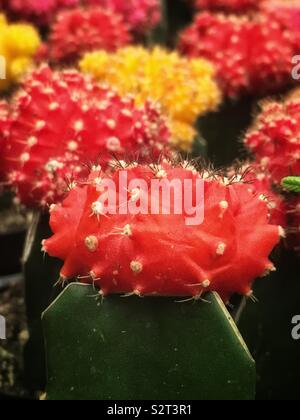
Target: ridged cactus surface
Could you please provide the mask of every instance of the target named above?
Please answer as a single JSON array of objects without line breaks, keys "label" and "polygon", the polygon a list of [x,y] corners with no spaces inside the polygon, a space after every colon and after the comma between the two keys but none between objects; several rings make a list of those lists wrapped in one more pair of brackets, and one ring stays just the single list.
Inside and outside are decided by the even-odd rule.
[{"label": "ridged cactus surface", "polygon": [[215,399],[230,400],[252,400],[255,394],[255,364],[218,294],[208,294],[203,302],[175,302],[175,298],[150,297],[146,298],[110,296],[101,301],[93,297],[97,293],[92,285],[70,284],[42,316],[46,343],[48,377],[47,400],[73,399],[104,400],[116,399],[121,400],[211,400]]}]

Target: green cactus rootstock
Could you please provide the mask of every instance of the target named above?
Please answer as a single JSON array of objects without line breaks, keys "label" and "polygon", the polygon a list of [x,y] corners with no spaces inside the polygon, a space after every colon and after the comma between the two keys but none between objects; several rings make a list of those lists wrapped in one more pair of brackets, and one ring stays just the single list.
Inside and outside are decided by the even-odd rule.
[{"label": "green cactus rootstock", "polygon": [[95,290],[91,285],[73,284],[68,286],[43,314],[43,323],[46,347],[48,376],[47,400],[128,400],[252,400],[255,396],[255,364],[249,352],[224,305],[216,293],[207,294],[204,301],[178,303],[174,298],[152,297],[141,298],[112,295],[100,301],[95,298]]},{"label": "green cactus rootstock", "polygon": [[300,193],[300,177],[298,176],[289,176],[291,177],[287,177],[282,180],[282,186],[285,190],[296,193]]}]

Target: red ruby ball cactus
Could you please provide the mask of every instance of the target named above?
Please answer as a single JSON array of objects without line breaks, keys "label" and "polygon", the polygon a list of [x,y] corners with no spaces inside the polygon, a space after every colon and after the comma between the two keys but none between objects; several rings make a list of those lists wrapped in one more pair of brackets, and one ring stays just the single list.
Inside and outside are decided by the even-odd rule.
[{"label": "red ruby ball cactus", "polygon": [[94,50],[101,49],[111,52],[130,44],[132,40],[129,29],[121,16],[112,11],[97,7],[93,7],[86,9],[80,7],[70,10],[64,11],[59,14],[51,27],[51,31],[47,42],[42,46],[38,55],[39,59],[49,59],[55,62],[60,62],[73,63],[85,53],[90,52]]},{"label": "red ruby ball cactus", "polygon": [[290,37],[286,36],[280,24],[263,15],[257,15],[255,17],[217,14],[206,12],[197,15],[193,24],[181,33],[179,44],[180,51],[190,57],[203,57],[212,61],[216,66],[220,85],[224,93],[228,96],[235,98],[242,95],[253,94],[258,96],[268,93],[277,91],[292,82],[291,71],[291,59],[294,55],[294,47]]},{"label": "red ruby ball cactus", "polygon": [[269,101],[262,104],[261,112],[257,117],[253,125],[245,136],[245,144],[253,154],[257,162],[261,167],[263,171],[268,173],[271,177],[274,184],[279,185],[284,177],[292,175],[298,175],[300,172],[300,99],[296,97],[290,97],[286,102],[277,102]]},{"label": "red ruby ball cactus", "polygon": [[158,106],[148,101],[138,109],[132,96],[122,97],[110,88],[96,84],[89,78],[74,70],[60,71],[53,71],[47,66],[43,66],[31,74],[23,83],[23,87],[11,103],[9,112],[10,126],[4,142],[3,169],[8,181],[16,191],[17,196],[24,205],[31,207],[39,207],[59,201],[65,196],[67,183],[72,184],[73,179],[83,176],[82,164],[93,162],[100,157],[107,168],[113,156],[120,158],[126,156],[138,154],[143,158],[149,155],[159,156],[167,145],[169,138],[169,133],[165,120],[161,115]]},{"label": "red ruby ball cactus", "polygon": [[[268,256],[279,241],[281,230],[278,226],[269,224],[269,211],[265,201],[245,183],[227,179],[205,171],[199,171],[187,163],[173,164],[164,160],[157,164],[145,165],[134,163],[127,165],[123,161],[117,165],[114,172],[107,174],[98,167],[94,167],[86,183],[75,187],[61,205],[52,206],[50,224],[55,236],[43,241],[43,251],[64,261],[60,276],[64,281],[78,276],[83,282],[95,284],[103,294],[120,293],[140,295],[180,296],[198,298],[206,291],[217,291],[226,302],[233,293],[250,295],[253,280],[275,269]],[[182,195],[171,189],[171,200],[167,203],[154,192],[157,185],[164,186],[179,182],[182,187]],[[204,219],[200,217],[197,223],[187,223],[187,217],[193,214],[198,205],[198,186],[202,184]],[[115,203],[106,200],[112,187],[116,193]]]}]

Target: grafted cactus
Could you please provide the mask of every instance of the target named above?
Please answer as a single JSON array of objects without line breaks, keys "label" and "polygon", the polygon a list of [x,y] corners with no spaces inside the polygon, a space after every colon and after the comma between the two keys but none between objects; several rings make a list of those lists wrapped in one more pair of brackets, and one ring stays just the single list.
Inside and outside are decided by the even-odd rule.
[{"label": "grafted cactus", "polygon": [[[148,165],[120,162],[111,174],[107,174],[99,167],[93,168],[87,181],[72,190],[62,205],[52,206],[50,222],[54,235],[42,243],[45,252],[64,261],[61,276],[64,282],[77,276],[87,279],[83,282],[96,284],[104,295],[115,293],[126,293],[139,295],[184,296],[199,298],[207,291],[217,291],[226,302],[234,292],[250,296],[252,283],[256,278],[276,269],[268,257],[279,241],[282,230],[278,225],[269,223],[270,217],[266,200],[254,191],[239,178],[227,179],[205,169],[199,170],[187,162],[177,163],[165,160],[159,163]],[[107,204],[107,193],[116,198]],[[169,185],[170,195],[159,192],[161,187],[168,191]],[[112,195],[112,184],[116,188]]]},{"label": "grafted cactus", "polygon": [[[253,279],[275,269],[267,256],[279,240],[281,229],[276,225],[269,224],[268,204],[237,176],[229,178],[196,167],[185,161],[175,162],[165,159],[156,164],[144,165],[136,163],[116,162],[115,170],[108,174],[98,166],[93,168],[87,182],[74,188],[62,204],[51,208],[51,226],[55,235],[42,242],[43,250],[65,261],[60,277],[64,283],[77,277],[82,284],[71,284],[46,311],[43,318],[46,341],[48,370],[48,383],[47,394],[50,399],[252,399],[254,394],[254,364],[239,336],[219,296],[213,291],[218,291],[225,302],[235,292],[250,296]],[[205,196],[205,220],[195,225],[186,225],[186,217],[190,212],[190,207],[180,214],[170,205],[170,214],[163,214],[163,202],[159,202],[159,211],[134,214],[129,211],[146,196],[151,209],[157,198],[149,186],[154,181],[163,182],[177,180],[190,181],[193,202],[197,195],[197,180],[204,184]],[[102,194],[107,185],[110,189],[114,184],[119,197],[115,208],[108,206],[106,214]],[[135,187],[129,182],[144,181],[143,186]],[[121,178],[125,173],[129,183],[125,187]],[[128,204],[128,211],[118,213],[117,209],[124,209],[124,203]]]}]

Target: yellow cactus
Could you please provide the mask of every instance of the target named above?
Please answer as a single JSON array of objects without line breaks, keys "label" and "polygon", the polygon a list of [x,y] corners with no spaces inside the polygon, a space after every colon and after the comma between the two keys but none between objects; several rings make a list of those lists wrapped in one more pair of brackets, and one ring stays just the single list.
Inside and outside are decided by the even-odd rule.
[{"label": "yellow cactus", "polygon": [[91,74],[98,80],[105,82],[117,88],[120,94],[132,93],[136,98],[137,104],[142,104],[148,97],[161,103],[164,111],[170,119],[174,147],[190,151],[196,132],[194,127],[197,117],[216,109],[221,99],[221,94],[214,79],[215,71],[214,65],[203,59],[189,59],[182,57],[176,52],[169,52],[161,48],[157,47],[150,51],[142,47],[125,47],[112,54],[102,51],[98,51],[86,54],[80,62],[80,67],[83,72]]},{"label": "yellow cactus", "polygon": [[33,63],[33,56],[37,51],[41,43],[39,35],[35,28],[31,25],[27,24],[9,24],[4,15],[0,15],[0,43],[1,69],[2,71],[0,83],[0,90],[6,90],[14,83],[18,81],[25,72],[30,69]]}]

